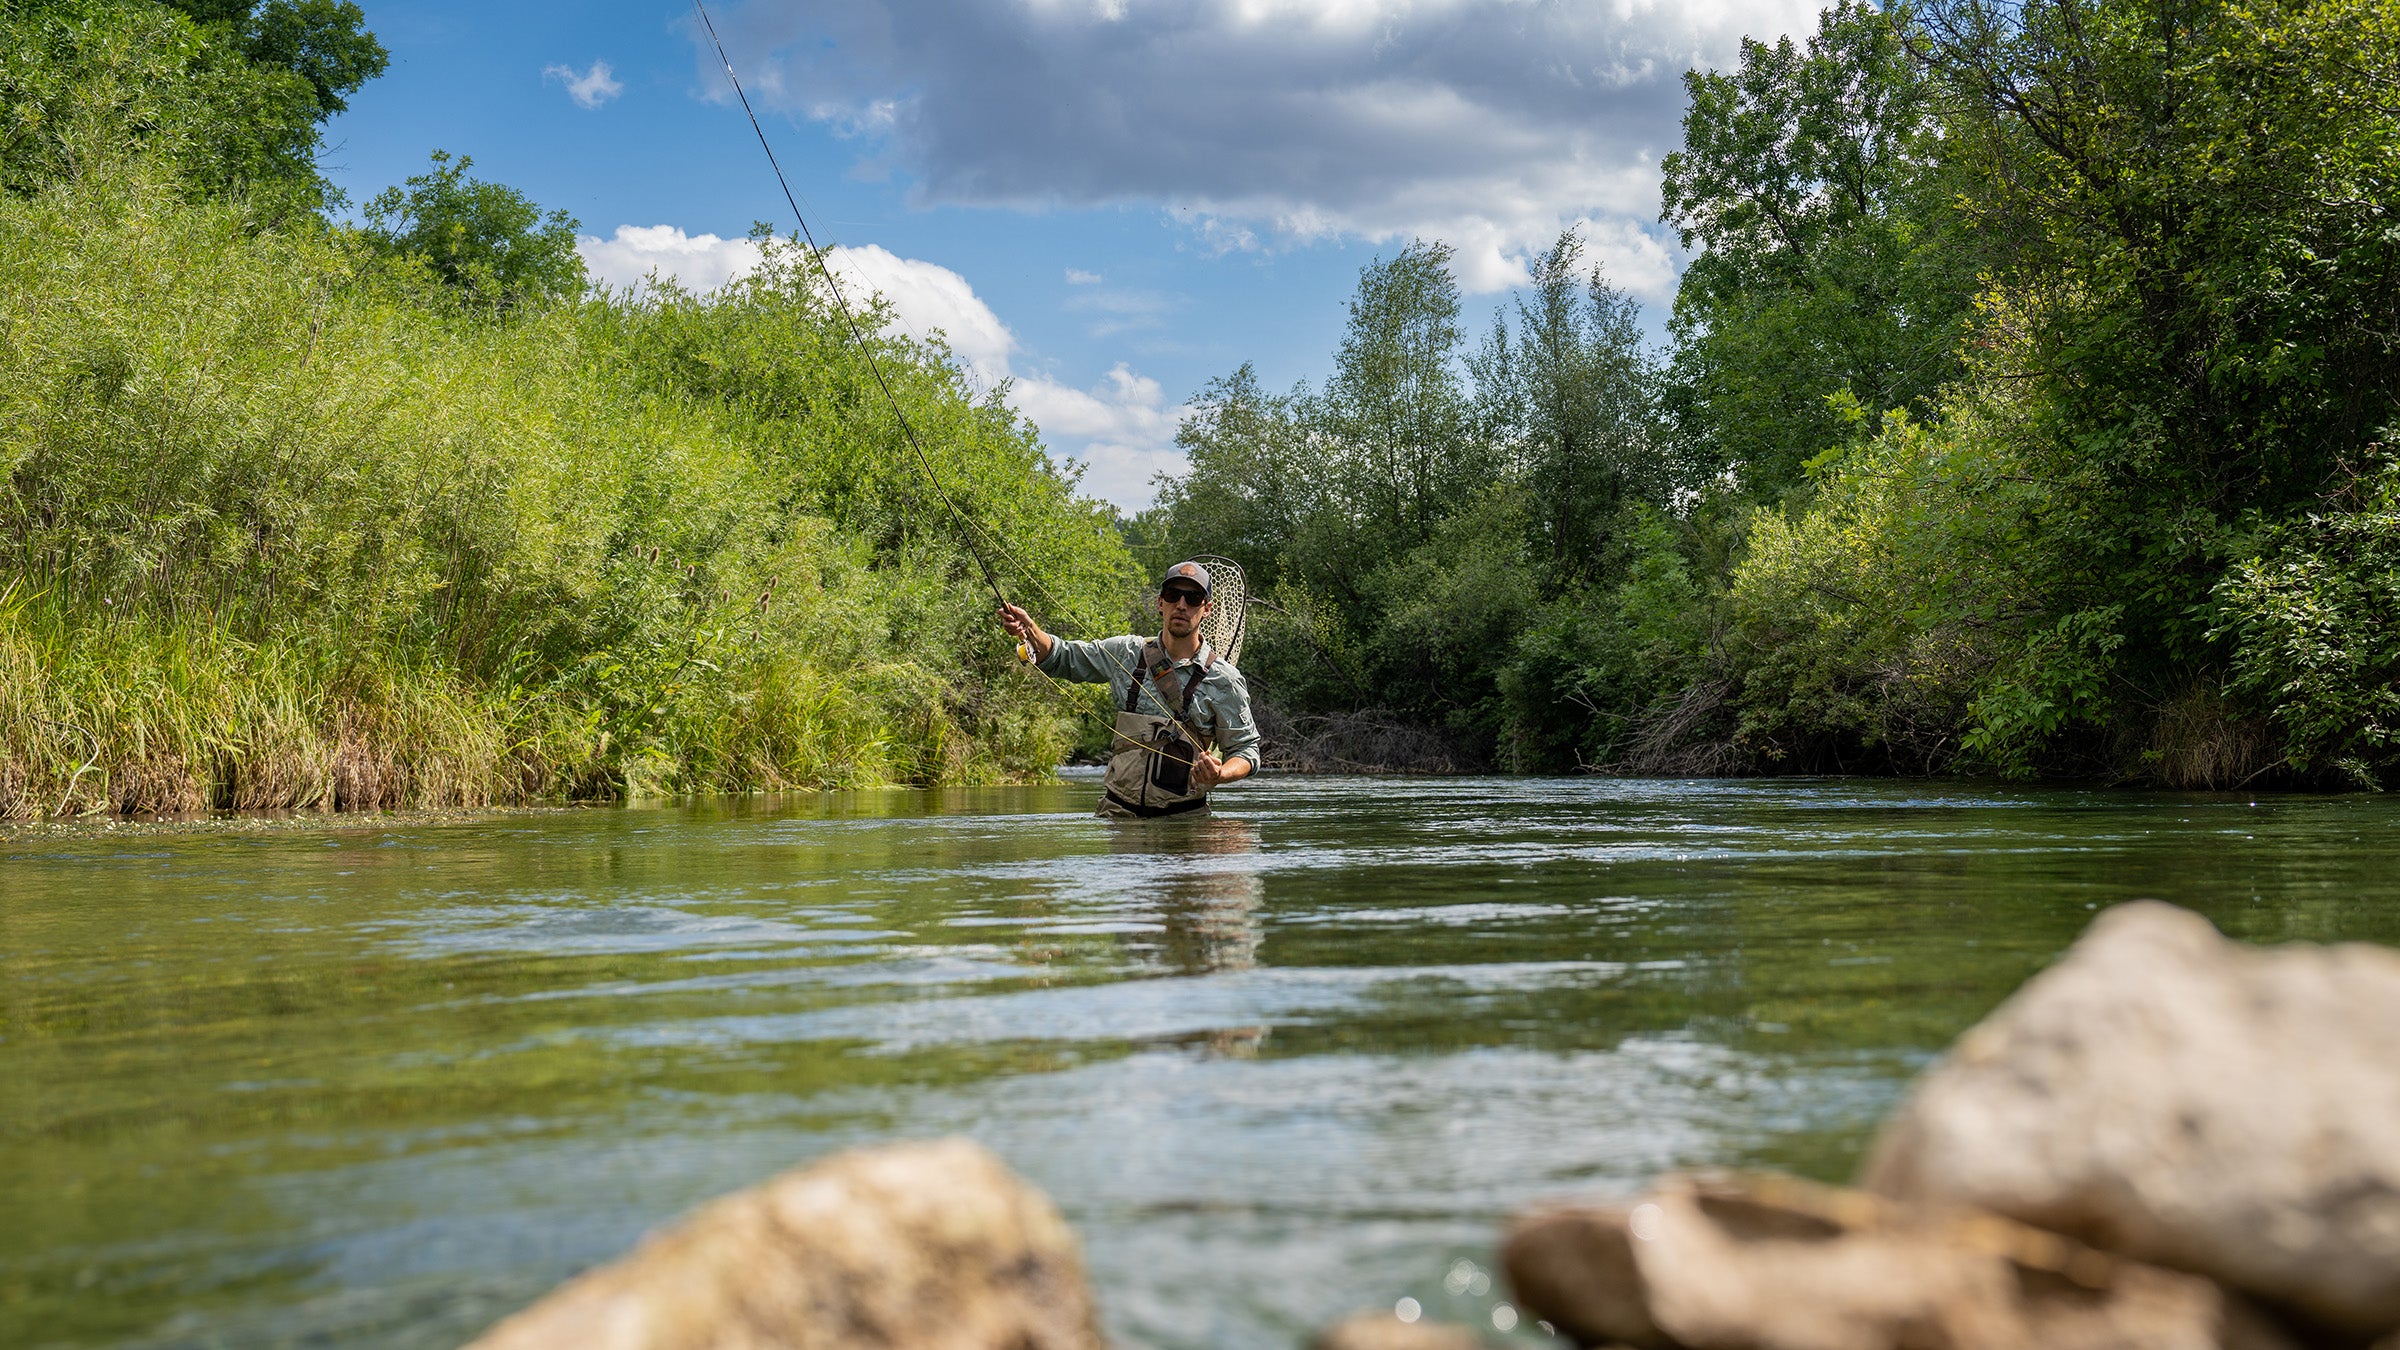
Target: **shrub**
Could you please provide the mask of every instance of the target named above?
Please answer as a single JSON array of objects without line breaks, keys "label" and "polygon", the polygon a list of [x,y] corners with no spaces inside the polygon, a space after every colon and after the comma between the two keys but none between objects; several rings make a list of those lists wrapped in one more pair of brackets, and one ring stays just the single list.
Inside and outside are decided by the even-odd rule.
[{"label": "shrub", "polygon": [[[0,549],[17,584],[0,617],[0,657],[12,672],[0,719],[0,810],[475,802],[543,796],[1002,778],[1045,772],[1066,744],[1070,703],[1016,669],[948,521],[902,463],[891,416],[782,244],[768,276],[716,304],[674,292],[504,313],[468,304],[334,230],[261,230],[239,202],[192,202],[155,162],[0,200]],[[886,341],[880,356],[963,511],[1004,543],[1005,566],[1070,626],[1114,612],[1131,574],[1103,507],[1078,498],[1021,421],[968,385],[941,350]]]},{"label": "shrub", "polygon": [[2327,509],[2263,530],[2254,555],[2234,566],[2215,590],[2220,624],[2212,636],[2232,642],[2229,689],[2266,716],[2281,734],[2284,764],[2301,777],[2370,789],[2387,784],[2400,766],[2400,465],[2380,449]]}]

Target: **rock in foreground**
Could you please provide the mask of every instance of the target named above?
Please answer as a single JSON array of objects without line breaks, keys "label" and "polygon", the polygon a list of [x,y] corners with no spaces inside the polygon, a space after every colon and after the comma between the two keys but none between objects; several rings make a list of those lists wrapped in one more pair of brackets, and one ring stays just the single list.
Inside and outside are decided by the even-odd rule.
[{"label": "rock in foreground", "polygon": [[1051,1203],[972,1142],[948,1140],[860,1149],[835,1156],[714,1202],[610,1266],[587,1273],[495,1327],[468,1350],[768,1350],[1097,1350],[1103,1344],[1074,1236]]},{"label": "rock in foreground", "polygon": [[2107,1255],[2073,1241],[1986,1214],[1896,1205],[1868,1195],[1782,1177],[1672,1177],[1626,1209],[1556,1206],[1521,1217],[1507,1236],[1502,1257],[1513,1290],[1524,1308],[1582,1344],[1623,1344],[1650,1350],[2277,1350],[2288,1344],[2205,1280]]},{"label": "rock in foreground", "polygon": [[2106,912],[2065,956],[1964,1036],[1886,1126],[1860,1175],[1863,1186],[1895,1198],[1973,1204],[2119,1252],[2210,1276],[2354,1335],[2400,1326],[2400,953],[2365,945],[2257,949],[2225,940],[2199,915],[2148,901]]}]

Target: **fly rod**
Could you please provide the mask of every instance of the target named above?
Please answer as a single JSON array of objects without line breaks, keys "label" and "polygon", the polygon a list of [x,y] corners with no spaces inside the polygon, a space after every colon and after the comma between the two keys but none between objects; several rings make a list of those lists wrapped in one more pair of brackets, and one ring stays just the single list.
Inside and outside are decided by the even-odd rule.
[{"label": "fly rod", "polygon": [[694,0],[695,8],[715,48],[729,80],[776,177],[816,267],[826,283],[835,306],[935,494],[965,528],[962,538],[998,604],[1007,603],[993,566],[976,538],[983,529],[949,494],[884,374],[883,369],[825,260],[827,250],[819,247],[810,229],[708,13],[703,0]]},{"label": "fly rod", "polygon": [[[938,498],[964,528],[961,538],[998,605],[1008,605],[998,577],[979,539],[985,529],[952,498],[884,374],[883,368],[825,259],[827,249],[819,247],[809,226],[708,12],[704,0],[693,0],[696,10],[779,185],[804,241],[852,340],[865,361],[920,468]],[[1017,643],[1019,658],[1039,670],[1027,641]],[[1118,663],[1134,684],[1142,684],[1140,674]],[[1144,690],[1165,709],[1164,700],[1153,690]],[[1111,725],[1112,733],[1131,742]],[[997,540],[985,540],[1004,551]],[[1161,752],[1144,745],[1154,756]],[[1049,594],[1035,582],[1035,588]]]}]

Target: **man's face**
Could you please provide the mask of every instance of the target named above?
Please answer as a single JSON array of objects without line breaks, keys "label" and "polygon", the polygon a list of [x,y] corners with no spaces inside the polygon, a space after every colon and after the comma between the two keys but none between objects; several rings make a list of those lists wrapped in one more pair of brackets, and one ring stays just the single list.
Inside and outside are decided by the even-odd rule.
[{"label": "man's face", "polygon": [[1171,584],[1161,590],[1158,601],[1166,633],[1179,639],[1193,633],[1210,606],[1196,588],[1181,584]]}]

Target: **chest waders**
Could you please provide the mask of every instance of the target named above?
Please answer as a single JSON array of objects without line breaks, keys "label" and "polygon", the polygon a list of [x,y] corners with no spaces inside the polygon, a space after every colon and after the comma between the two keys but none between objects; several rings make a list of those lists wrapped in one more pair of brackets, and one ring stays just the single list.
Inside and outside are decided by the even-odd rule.
[{"label": "chest waders", "polygon": [[[1208,792],[1192,783],[1192,768],[1203,738],[1188,716],[1190,700],[1214,663],[1214,653],[1204,642],[1186,679],[1177,687],[1173,665],[1155,638],[1144,644],[1141,671],[1129,682],[1124,705],[1114,716],[1118,743],[1105,772],[1103,815],[1122,814],[1148,818],[1205,810]],[[1138,712],[1145,686],[1150,690],[1153,705],[1168,708],[1170,716]]]}]

